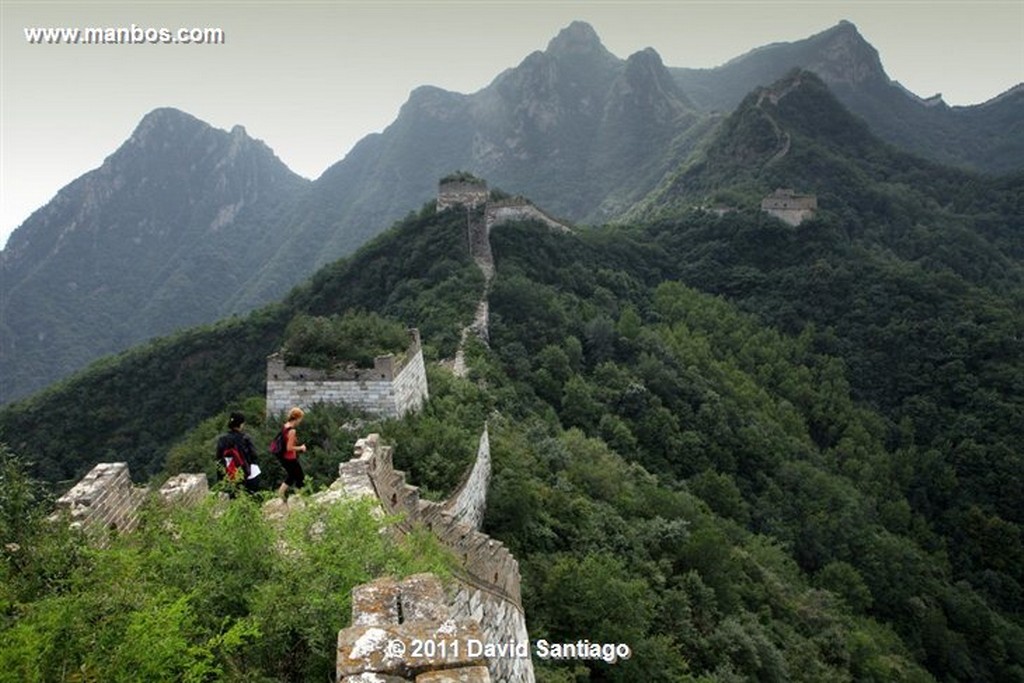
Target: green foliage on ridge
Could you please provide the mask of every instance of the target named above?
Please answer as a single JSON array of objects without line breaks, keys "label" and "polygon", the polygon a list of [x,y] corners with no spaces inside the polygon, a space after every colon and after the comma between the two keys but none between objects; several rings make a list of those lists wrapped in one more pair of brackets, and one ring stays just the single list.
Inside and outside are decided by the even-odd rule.
[{"label": "green foliage on ridge", "polygon": [[308,367],[331,371],[337,365],[350,363],[360,368],[373,368],[375,357],[390,354],[401,354],[408,348],[410,341],[408,333],[402,325],[385,319],[373,313],[361,313],[350,311],[341,316],[319,317],[298,314],[288,325],[282,352],[286,365]]},{"label": "green foliage on ridge", "polygon": [[[103,549],[88,548],[81,539],[67,535],[67,519],[50,522],[41,517],[32,520],[19,550],[5,549],[0,567],[0,681],[67,681],[74,680],[291,681],[324,680],[334,672],[337,631],[349,624],[352,587],[384,575],[402,576],[427,570],[446,578],[452,562],[429,534],[412,534],[399,542],[380,532],[380,520],[369,501],[348,501],[327,506],[308,504],[275,523],[266,518],[259,504],[244,496],[230,501],[211,496],[196,506],[168,508],[153,500],[145,510],[139,528]],[[51,580],[40,585],[36,577],[48,574]],[[9,480],[3,479],[0,488],[7,495]],[[0,500],[6,515],[10,497]]]}]

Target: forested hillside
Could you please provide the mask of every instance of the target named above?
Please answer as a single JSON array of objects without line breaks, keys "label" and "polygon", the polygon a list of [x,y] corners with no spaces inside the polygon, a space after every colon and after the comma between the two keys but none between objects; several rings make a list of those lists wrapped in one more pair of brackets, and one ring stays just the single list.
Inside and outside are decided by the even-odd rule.
[{"label": "forested hillside", "polygon": [[362,248],[356,257],[325,267],[309,283],[293,291],[285,301],[262,309],[244,318],[232,318],[210,326],[192,329],[100,361],[81,373],[25,401],[7,406],[0,413],[0,439],[35,462],[38,474],[48,481],[75,480],[100,460],[126,460],[138,478],[161,470],[168,448],[195,424],[217,413],[234,398],[263,393],[267,355],[281,348],[289,322],[298,314],[329,315],[355,309],[375,311],[411,326],[418,326],[424,334],[427,355],[435,359],[453,355],[462,327],[470,321],[482,287],[482,277],[471,260],[465,243],[465,218],[454,211],[437,217],[429,204],[419,216],[411,215],[386,234]]}]

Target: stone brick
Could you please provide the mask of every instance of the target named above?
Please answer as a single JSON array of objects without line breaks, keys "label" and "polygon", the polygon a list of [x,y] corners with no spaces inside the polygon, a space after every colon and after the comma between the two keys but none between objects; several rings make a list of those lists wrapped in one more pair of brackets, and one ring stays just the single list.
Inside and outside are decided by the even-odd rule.
[{"label": "stone brick", "polygon": [[481,666],[456,669],[451,669],[432,671],[421,674],[415,679],[415,683],[490,683],[492,679],[487,668]]},{"label": "stone brick", "polygon": [[449,617],[449,611],[447,605],[447,599],[439,579],[434,574],[417,574],[402,580],[400,584],[400,597],[402,621],[443,621]]},{"label": "stone brick", "polygon": [[209,493],[209,489],[206,475],[198,473],[180,473],[167,480],[159,491],[160,498],[165,502],[178,502],[191,503],[197,501]]},{"label": "stone brick", "polygon": [[340,683],[412,683],[411,679],[401,677],[369,672],[365,672],[357,675],[350,676],[340,679]]},{"label": "stone brick", "polygon": [[70,490],[57,501],[57,508],[68,512],[74,525],[81,528],[88,533],[95,543],[104,546],[111,532],[130,532],[138,523],[138,509],[145,500],[147,489],[132,486],[127,463],[99,463]]},{"label": "stone brick", "polygon": [[[483,657],[470,658],[469,653],[469,640],[485,641],[478,625],[472,622],[451,619],[441,624],[434,622],[408,622],[398,625],[376,626],[355,626],[344,629],[338,634],[337,678],[370,672],[413,678],[418,674],[437,669],[482,665],[487,665]],[[432,645],[417,651],[417,643]],[[396,651],[394,643],[401,643],[401,648]]]},{"label": "stone brick", "polygon": [[396,625],[400,623],[399,602],[399,585],[391,577],[385,577],[372,582],[356,586],[352,592],[352,626],[377,626]]},{"label": "stone brick", "polygon": [[279,353],[267,358],[267,415],[279,414],[294,405],[309,406],[318,403],[343,403],[378,416],[399,417],[411,410],[419,409],[429,395],[419,333],[414,329],[410,331],[410,345],[400,359],[393,356],[376,357],[374,370],[361,369],[329,375],[323,371],[307,368],[285,367]]}]

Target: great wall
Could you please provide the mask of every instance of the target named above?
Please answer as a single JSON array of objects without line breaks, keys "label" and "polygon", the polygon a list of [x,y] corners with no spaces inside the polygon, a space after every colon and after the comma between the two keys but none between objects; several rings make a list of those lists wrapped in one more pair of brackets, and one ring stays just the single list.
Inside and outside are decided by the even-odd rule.
[{"label": "great wall", "polygon": [[[418,683],[532,683],[534,679],[526,621],[521,598],[519,564],[504,545],[481,532],[491,472],[489,431],[484,424],[474,464],[449,498],[441,503],[423,500],[417,488],[408,484],[404,473],[393,468],[392,451],[375,433],[357,441],[353,459],[340,464],[337,480],[326,490],[309,497],[312,504],[329,504],[342,498],[372,496],[384,512],[400,520],[388,528],[402,535],[420,527],[430,530],[459,563],[448,587],[430,574],[398,580],[386,576],[353,589],[351,625],[338,632],[337,681],[347,683],[414,681]],[[378,356],[372,368],[333,373],[287,366],[277,353],[267,359],[267,414],[278,414],[292,405],[309,406],[319,402],[348,403],[373,414],[396,418],[420,408],[430,398],[418,331],[410,329],[410,346],[400,357]],[[520,197],[492,202],[485,182],[475,180],[440,183],[437,211],[463,209],[467,212],[467,240],[472,257],[485,276],[485,285],[473,322],[465,328],[454,366],[455,373],[465,375],[464,344],[471,333],[487,342],[487,301],[495,271],[489,233],[495,226],[514,220],[536,220],[557,231],[570,229]],[[98,545],[106,545],[112,533],[128,533],[137,525],[139,510],[150,492],[132,484],[127,463],[100,463],[58,501],[58,514],[64,513]],[[204,474],[180,474],[168,480],[154,495],[167,504],[188,504],[210,494]],[[397,652],[393,644],[417,642],[463,643],[444,652]],[[499,653],[472,650],[471,643],[496,645],[508,649]]]},{"label": "great wall", "polygon": [[462,330],[461,339],[456,355],[451,364],[454,373],[459,376],[466,376],[465,346],[471,334],[488,343],[489,310],[488,299],[495,272],[493,256],[490,244],[490,233],[496,226],[516,221],[537,221],[558,232],[571,232],[571,228],[566,224],[550,216],[523,197],[511,197],[493,200],[486,182],[480,179],[459,177],[451,180],[442,180],[439,184],[437,211],[460,209],[465,210],[467,218],[467,241],[472,258],[483,274],[485,283],[472,323]]},{"label": "great wall", "polygon": [[410,344],[400,357],[391,354],[375,357],[373,368],[352,368],[335,372],[286,365],[280,353],[272,354],[267,360],[266,401],[266,415],[281,414],[293,406],[311,406],[317,403],[342,403],[374,415],[385,417],[400,417],[408,412],[417,410],[430,398],[418,329],[409,329]]}]

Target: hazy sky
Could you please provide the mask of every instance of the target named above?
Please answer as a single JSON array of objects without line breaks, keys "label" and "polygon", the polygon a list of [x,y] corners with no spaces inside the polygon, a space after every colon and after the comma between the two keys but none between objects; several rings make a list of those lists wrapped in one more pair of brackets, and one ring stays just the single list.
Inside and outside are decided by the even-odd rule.
[{"label": "hazy sky", "polygon": [[[1024,80],[1024,0],[807,2],[739,1],[564,2],[532,1],[248,1],[92,1],[0,0],[0,241],[67,183],[97,166],[125,140],[146,113],[160,106],[177,107],[221,129],[241,123],[252,136],[263,140],[295,171],[313,179],[346,154],[357,140],[390,124],[413,88],[427,84],[466,93],[481,89],[503,70],[516,65],[532,51],[544,49],[550,39],[575,18],[591,23],[608,49],[621,58],[652,46],[669,66],[714,67],[759,45],[803,39],[848,18],[878,51],[888,75],[922,97],[941,92],[949,104],[982,103]],[[226,38],[222,45],[32,45],[25,38],[26,27],[131,27],[142,28],[220,27]]]}]

